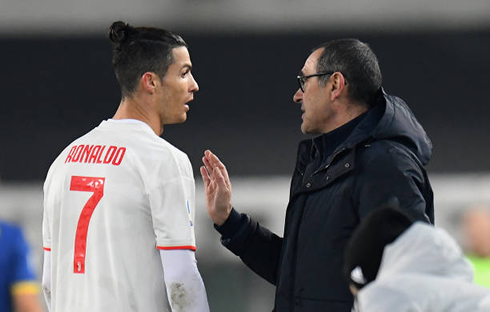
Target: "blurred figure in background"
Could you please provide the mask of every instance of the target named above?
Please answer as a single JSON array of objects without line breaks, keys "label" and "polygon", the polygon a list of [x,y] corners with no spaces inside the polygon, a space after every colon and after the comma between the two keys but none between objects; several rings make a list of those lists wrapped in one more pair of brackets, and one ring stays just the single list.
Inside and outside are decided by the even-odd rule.
[{"label": "blurred figure in background", "polygon": [[473,270],[455,240],[443,230],[421,222],[416,222],[398,207],[387,206],[375,211],[365,218],[353,235],[346,248],[345,257],[344,274],[356,299],[354,311],[365,312],[407,312],[411,311],[428,312],[465,312],[490,311],[490,290],[473,284]]},{"label": "blurred figure in background", "polygon": [[472,208],[463,216],[463,226],[464,246],[467,258],[473,265],[475,270],[474,283],[483,286],[490,288],[490,207],[481,205]]},{"label": "blurred figure in background", "polygon": [[0,220],[0,312],[41,312],[42,310],[39,298],[40,291],[37,280],[29,260],[29,247],[23,235],[21,228],[15,225]]}]

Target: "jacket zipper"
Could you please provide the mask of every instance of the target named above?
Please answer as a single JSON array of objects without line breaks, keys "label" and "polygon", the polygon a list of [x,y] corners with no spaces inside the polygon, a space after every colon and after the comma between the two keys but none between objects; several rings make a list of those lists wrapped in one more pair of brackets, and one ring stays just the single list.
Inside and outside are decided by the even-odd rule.
[{"label": "jacket zipper", "polygon": [[346,148],[342,148],[342,149],[335,153],[332,158],[330,162],[326,165],[324,167],[317,169],[314,173],[313,171],[312,176],[322,171],[328,169],[331,164],[336,157],[341,153],[346,150]]}]

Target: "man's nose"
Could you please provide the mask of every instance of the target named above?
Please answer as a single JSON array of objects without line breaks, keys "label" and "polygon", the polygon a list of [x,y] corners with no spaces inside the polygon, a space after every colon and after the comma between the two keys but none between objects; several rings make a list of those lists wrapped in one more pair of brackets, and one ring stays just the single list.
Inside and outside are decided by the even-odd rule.
[{"label": "man's nose", "polygon": [[293,96],[293,101],[296,103],[300,103],[302,102],[303,94],[302,90],[299,87]]},{"label": "man's nose", "polygon": [[191,92],[195,92],[199,91],[199,86],[197,82],[193,76],[192,77],[191,91],[190,89]]}]

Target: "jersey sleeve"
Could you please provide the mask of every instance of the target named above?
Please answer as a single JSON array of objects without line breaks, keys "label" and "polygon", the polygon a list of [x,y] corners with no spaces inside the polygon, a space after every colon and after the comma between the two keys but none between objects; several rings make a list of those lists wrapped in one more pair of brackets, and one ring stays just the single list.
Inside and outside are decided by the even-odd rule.
[{"label": "jersey sleeve", "polygon": [[48,197],[51,196],[48,189],[49,188],[49,184],[52,167],[50,169],[43,187],[44,194],[43,213],[42,228],[43,248],[44,250],[51,251],[51,238],[50,223],[48,209],[49,211],[49,203],[51,199]]},{"label": "jersey sleeve", "polygon": [[197,267],[197,263],[194,252],[187,250],[160,250],[160,253],[168,299],[173,311],[204,312],[209,312],[209,307],[205,287],[202,279]]},{"label": "jersey sleeve", "polygon": [[53,178],[55,172],[59,170],[60,164],[65,157],[69,150],[70,146],[67,146],[65,149],[56,159],[51,165],[46,176],[45,181],[43,185],[43,212],[42,229],[43,245],[43,249],[47,251],[51,251],[51,247],[52,237],[51,228],[52,220],[50,219],[52,215],[52,210],[55,202],[59,200],[60,192],[53,189],[56,186],[53,186],[55,181]]},{"label": "jersey sleeve", "polygon": [[191,165],[186,155],[184,159],[177,159],[171,164],[167,164],[167,173],[161,175],[156,187],[151,190],[149,195],[150,201],[152,219],[156,240],[157,248],[162,250],[185,249],[196,250],[194,228],[195,194],[195,186]]}]

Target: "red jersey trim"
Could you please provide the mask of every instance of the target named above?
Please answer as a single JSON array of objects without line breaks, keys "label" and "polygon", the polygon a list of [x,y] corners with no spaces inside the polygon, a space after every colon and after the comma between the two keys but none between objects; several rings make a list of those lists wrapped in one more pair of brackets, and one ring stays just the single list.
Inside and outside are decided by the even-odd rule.
[{"label": "red jersey trim", "polygon": [[157,246],[157,249],[162,250],[174,250],[187,249],[191,250],[196,251],[196,247],[194,246],[173,246],[169,247]]},{"label": "red jersey trim", "polygon": [[43,249],[46,251],[51,251],[51,248],[45,247],[43,245]]}]

